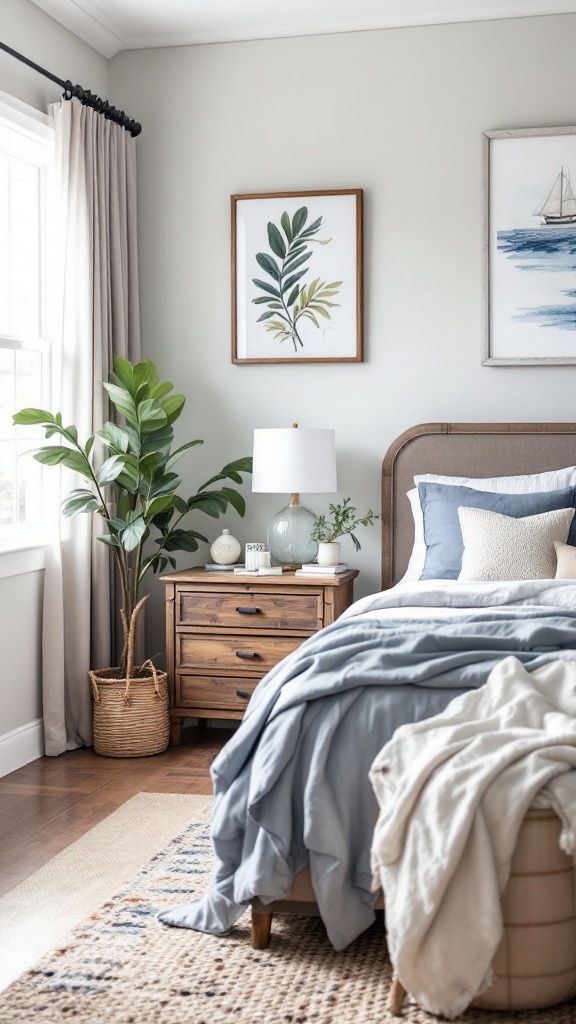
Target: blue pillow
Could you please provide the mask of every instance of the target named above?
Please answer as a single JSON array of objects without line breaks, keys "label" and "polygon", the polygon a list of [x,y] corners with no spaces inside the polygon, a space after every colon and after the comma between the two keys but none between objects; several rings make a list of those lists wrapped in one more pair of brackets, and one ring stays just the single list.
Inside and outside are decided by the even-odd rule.
[{"label": "blue pillow", "polygon": [[[425,566],[419,579],[458,579],[462,564],[463,542],[458,515],[458,507],[480,508],[517,518],[544,513],[563,508],[576,507],[576,488],[570,487],[554,491],[533,493],[507,494],[480,491],[467,487],[425,482],[418,485],[419,499],[422,507],[426,550]],[[573,519],[567,542],[576,546],[576,524]]]}]

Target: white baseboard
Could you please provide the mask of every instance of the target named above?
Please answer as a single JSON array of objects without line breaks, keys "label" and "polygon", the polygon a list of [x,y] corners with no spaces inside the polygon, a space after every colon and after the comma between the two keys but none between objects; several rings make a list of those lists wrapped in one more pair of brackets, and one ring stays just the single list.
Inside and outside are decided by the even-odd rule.
[{"label": "white baseboard", "polygon": [[43,724],[42,719],[37,719],[4,735],[0,735],[0,778],[20,768],[43,755],[44,753]]}]

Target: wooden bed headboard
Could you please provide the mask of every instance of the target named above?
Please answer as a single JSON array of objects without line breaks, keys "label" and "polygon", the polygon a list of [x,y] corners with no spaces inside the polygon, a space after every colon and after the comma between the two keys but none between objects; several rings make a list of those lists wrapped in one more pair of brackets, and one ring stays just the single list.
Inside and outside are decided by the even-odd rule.
[{"label": "wooden bed headboard", "polygon": [[576,423],[428,423],[413,427],[401,434],[390,446],[383,461],[382,476],[382,589],[390,587],[402,577],[407,567],[414,540],[413,518],[406,492],[412,488],[414,475],[427,472],[457,476],[484,477],[536,473],[576,465]]}]

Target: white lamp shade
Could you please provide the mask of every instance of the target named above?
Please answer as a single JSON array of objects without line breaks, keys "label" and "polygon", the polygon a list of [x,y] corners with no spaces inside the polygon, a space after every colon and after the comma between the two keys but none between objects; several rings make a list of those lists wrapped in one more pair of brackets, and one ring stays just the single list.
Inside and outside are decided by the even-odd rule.
[{"label": "white lamp shade", "polygon": [[333,429],[304,428],[303,427],[254,429],[252,492],[279,493],[334,493],[337,489],[335,434]]}]

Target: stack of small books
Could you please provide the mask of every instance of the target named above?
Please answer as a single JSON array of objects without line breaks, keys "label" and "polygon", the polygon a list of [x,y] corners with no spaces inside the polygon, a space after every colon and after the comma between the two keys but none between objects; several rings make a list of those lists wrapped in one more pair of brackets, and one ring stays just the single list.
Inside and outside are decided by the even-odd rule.
[{"label": "stack of small books", "polygon": [[295,571],[295,575],[304,576],[322,576],[339,574],[347,571],[349,566],[345,563],[341,563],[336,565],[322,566],[316,563],[309,563],[307,564],[303,564],[301,568]]},{"label": "stack of small books", "polygon": [[244,563],[223,564],[215,563],[205,563],[204,568],[210,571],[233,571],[237,568],[244,568]]}]

